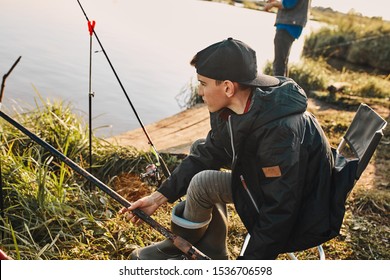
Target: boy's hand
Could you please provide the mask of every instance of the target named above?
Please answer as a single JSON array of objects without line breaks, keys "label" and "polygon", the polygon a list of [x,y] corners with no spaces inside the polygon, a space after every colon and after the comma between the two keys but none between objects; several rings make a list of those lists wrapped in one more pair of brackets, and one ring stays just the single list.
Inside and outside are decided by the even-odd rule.
[{"label": "boy's hand", "polygon": [[160,206],[164,203],[168,201],[168,200],[165,196],[158,192],[154,192],[154,193],[148,196],[142,198],[134,202],[130,207],[126,208],[125,207],[121,209],[118,213],[121,214],[125,214],[125,218],[133,223],[138,224],[142,222],[137,216],[132,213],[132,210],[136,209],[140,209],[148,215],[152,215],[157,209]]}]

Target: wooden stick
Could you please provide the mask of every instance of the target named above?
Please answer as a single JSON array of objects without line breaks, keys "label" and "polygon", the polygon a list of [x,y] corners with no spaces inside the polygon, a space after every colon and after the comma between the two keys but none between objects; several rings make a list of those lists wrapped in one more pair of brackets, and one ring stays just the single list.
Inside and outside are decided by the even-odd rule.
[{"label": "wooden stick", "polygon": [[1,86],[0,97],[0,104],[1,104],[3,96],[5,86],[5,82],[7,78],[19,62],[21,58],[21,56],[19,56],[19,57],[15,62],[10,69],[3,77]]}]

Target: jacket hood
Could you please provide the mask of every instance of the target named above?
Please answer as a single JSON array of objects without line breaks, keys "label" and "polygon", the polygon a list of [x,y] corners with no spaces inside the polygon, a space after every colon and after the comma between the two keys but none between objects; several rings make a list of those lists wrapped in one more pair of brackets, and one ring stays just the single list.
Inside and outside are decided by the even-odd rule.
[{"label": "jacket hood", "polygon": [[[230,133],[227,131],[231,130],[235,150],[238,150],[239,143],[242,143],[248,134],[270,122],[292,115],[304,113],[307,107],[307,97],[303,89],[292,79],[284,77],[277,77],[280,81],[279,85],[267,88],[255,88],[253,92],[253,104],[248,112],[240,115],[234,114],[231,110],[226,108],[210,114],[211,126],[214,130],[213,137],[222,143],[229,140],[224,137]],[[230,116],[232,129],[229,129],[226,121],[228,117],[226,116]]]},{"label": "jacket hood", "polygon": [[294,80],[284,77],[278,77],[281,83],[277,86],[266,88],[255,88],[253,92],[253,104],[249,112],[242,115],[232,115],[235,124],[240,134],[246,134],[248,129],[255,129],[275,120],[283,118],[288,116],[305,112],[307,108],[307,102],[308,100],[305,92]]},{"label": "jacket hood", "polygon": [[279,77],[280,83],[278,86],[272,87],[266,89],[256,88],[253,95],[254,101],[251,111],[256,115],[256,120],[259,125],[262,125],[271,121],[291,115],[305,112],[307,108],[307,97],[304,91],[296,82],[289,78]]}]

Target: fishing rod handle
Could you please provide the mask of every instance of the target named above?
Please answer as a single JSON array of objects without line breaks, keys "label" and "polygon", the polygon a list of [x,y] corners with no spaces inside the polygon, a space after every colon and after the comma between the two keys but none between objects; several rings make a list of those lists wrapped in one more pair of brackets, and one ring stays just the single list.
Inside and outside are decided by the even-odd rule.
[{"label": "fishing rod handle", "polygon": [[171,240],[176,247],[178,248],[188,256],[189,256],[190,259],[195,260],[212,260],[209,257],[200,251],[190,243],[186,240],[179,236],[176,236],[174,240]]}]

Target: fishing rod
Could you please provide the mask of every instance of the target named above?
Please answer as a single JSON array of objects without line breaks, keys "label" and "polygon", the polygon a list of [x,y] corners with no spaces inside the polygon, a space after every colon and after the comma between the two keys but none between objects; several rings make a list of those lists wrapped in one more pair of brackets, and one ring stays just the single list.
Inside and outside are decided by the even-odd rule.
[{"label": "fishing rod", "polygon": [[[92,174],[92,167],[93,163],[92,154],[92,99],[94,96],[94,92],[92,92],[92,38],[93,32],[95,25],[96,21],[88,21],[88,28],[90,40],[89,47],[90,45],[89,54],[89,105],[89,170]],[[93,188],[91,181],[89,187],[91,191]]]},{"label": "fishing rod", "polygon": [[[170,172],[165,162],[155,147],[146,129],[135,108],[121,81],[103,46],[94,29],[92,31],[97,41],[100,46],[101,50],[106,58],[119,84],[124,94],[134,113],[148,141],[148,142],[157,158],[158,163],[160,163],[164,174],[167,179],[170,175]],[[156,176],[156,170],[153,164],[147,166],[148,171],[143,175],[144,177],[149,176]],[[79,0],[77,0],[78,3],[87,21],[90,22],[90,21],[84,9]],[[150,169],[154,169],[152,173],[150,173]]]},{"label": "fishing rod", "polygon": [[[30,131],[22,125],[0,110],[0,117],[1,117],[13,126],[22,132],[53,155],[69,166],[74,171],[85,178],[122,205],[127,208],[131,206],[131,203],[91,174],[62,153]],[[203,260],[207,260],[211,259],[183,238],[173,233],[164,227],[140,209],[135,209],[131,212],[159,232],[165,237],[172,241],[174,245],[191,259]]]}]

